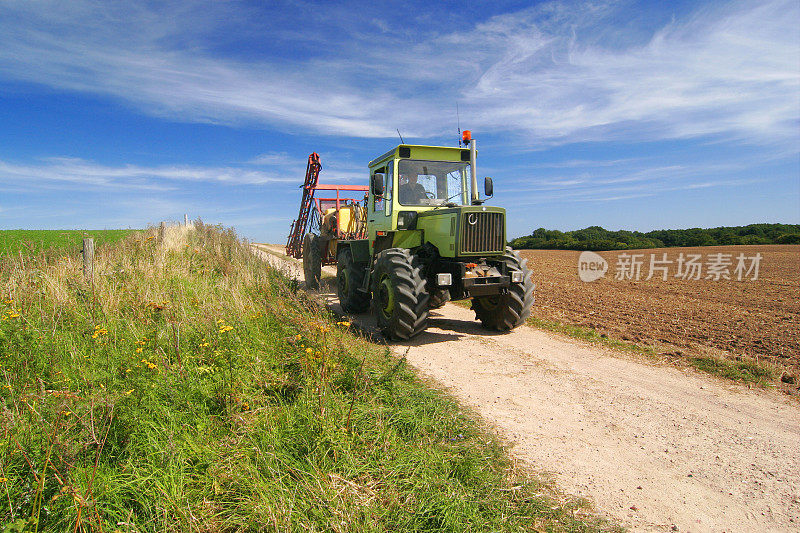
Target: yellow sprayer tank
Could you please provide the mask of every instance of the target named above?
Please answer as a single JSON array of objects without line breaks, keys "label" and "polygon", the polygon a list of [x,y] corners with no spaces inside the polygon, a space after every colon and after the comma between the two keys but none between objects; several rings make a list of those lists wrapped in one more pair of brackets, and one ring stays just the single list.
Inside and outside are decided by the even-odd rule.
[{"label": "yellow sprayer tank", "polygon": [[364,207],[353,205],[342,206],[338,211],[334,208],[329,208],[324,213],[322,226],[323,232],[332,234],[338,223],[338,229],[340,233],[354,233],[363,229],[366,219],[366,211]]}]

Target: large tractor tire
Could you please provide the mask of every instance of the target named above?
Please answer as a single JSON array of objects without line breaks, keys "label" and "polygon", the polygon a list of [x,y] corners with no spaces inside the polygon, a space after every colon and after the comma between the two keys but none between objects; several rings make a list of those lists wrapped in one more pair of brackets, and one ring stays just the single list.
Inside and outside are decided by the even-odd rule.
[{"label": "large tractor tire", "polygon": [[523,274],[523,282],[511,284],[506,294],[473,298],[472,308],[475,312],[477,317],[487,329],[499,331],[508,331],[524,323],[526,319],[530,316],[531,308],[534,302],[534,292],[535,286],[530,277],[530,272],[527,268],[527,260],[521,258],[518,253],[507,247],[502,259],[509,269],[522,270]]},{"label": "large tractor tire", "polygon": [[319,237],[311,233],[304,235],[303,244],[303,268],[306,287],[310,289],[318,289],[321,276],[321,256],[320,241]]},{"label": "large tractor tire", "polygon": [[430,293],[429,302],[429,309],[438,309],[444,306],[448,302],[450,301],[450,293],[448,290],[440,289],[435,289]]},{"label": "large tractor tire", "polygon": [[366,273],[365,269],[357,267],[352,258],[352,253],[349,248],[345,248],[338,253],[337,262],[337,292],[339,300],[343,310],[347,313],[363,313],[369,308],[370,300],[370,296],[368,292],[363,292],[358,288],[362,287]]},{"label": "large tractor tire", "polygon": [[390,248],[379,253],[376,260],[372,282],[372,307],[377,319],[377,323],[385,337],[398,340],[407,340],[423,331],[427,327],[428,309],[428,294],[425,289],[425,283],[418,260],[408,250],[399,248]]}]

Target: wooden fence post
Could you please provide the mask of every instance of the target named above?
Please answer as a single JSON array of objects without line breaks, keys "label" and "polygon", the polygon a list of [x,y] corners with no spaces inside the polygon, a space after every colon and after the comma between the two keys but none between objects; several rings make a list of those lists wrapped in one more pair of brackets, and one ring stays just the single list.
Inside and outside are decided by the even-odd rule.
[{"label": "wooden fence post", "polygon": [[94,243],[92,238],[83,238],[83,245],[82,255],[83,259],[83,273],[85,278],[93,282],[94,262]]},{"label": "wooden fence post", "polygon": [[166,225],[164,221],[163,220],[160,224],[159,228],[158,239],[159,242],[164,242],[165,230]]},{"label": "wooden fence post", "polygon": [[188,226],[189,222],[188,218],[188,214],[184,214],[184,225],[187,226]]}]

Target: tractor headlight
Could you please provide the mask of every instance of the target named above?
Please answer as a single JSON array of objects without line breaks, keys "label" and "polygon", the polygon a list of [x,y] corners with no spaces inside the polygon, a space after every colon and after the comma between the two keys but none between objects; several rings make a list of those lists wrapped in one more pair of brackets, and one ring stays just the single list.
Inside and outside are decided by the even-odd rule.
[{"label": "tractor headlight", "polygon": [[437,285],[441,287],[448,286],[452,285],[452,273],[437,273]]},{"label": "tractor headlight", "polygon": [[402,229],[406,230],[411,229],[415,229],[416,225],[417,216],[417,212],[413,211],[399,211],[398,214],[397,225],[398,229]]},{"label": "tractor headlight", "polygon": [[510,272],[511,282],[514,283],[522,283],[524,279],[524,272],[515,270]]}]

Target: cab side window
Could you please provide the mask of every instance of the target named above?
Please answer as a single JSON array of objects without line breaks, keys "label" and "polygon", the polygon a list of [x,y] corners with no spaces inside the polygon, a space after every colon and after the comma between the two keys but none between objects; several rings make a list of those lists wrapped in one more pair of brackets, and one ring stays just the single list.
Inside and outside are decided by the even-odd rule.
[{"label": "cab side window", "polygon": [[385,176],[386,176],[385,185],[385,191],[384,195],[385,201],[385,215],[389,217],[392,213],[392,197],[394,178],[393,180],[394,172],[394,163],[393,161],[387,164]]},{"label": "cab side window", "polygon": [[[377,213],[384,210],[384,197],[374,196],[373,194],[373,202],[372,209],[374,213]],[[384,189],[385,187],[385,168],[379,168],[374,171],[373,176],[377,174],[384,174]]]}]

